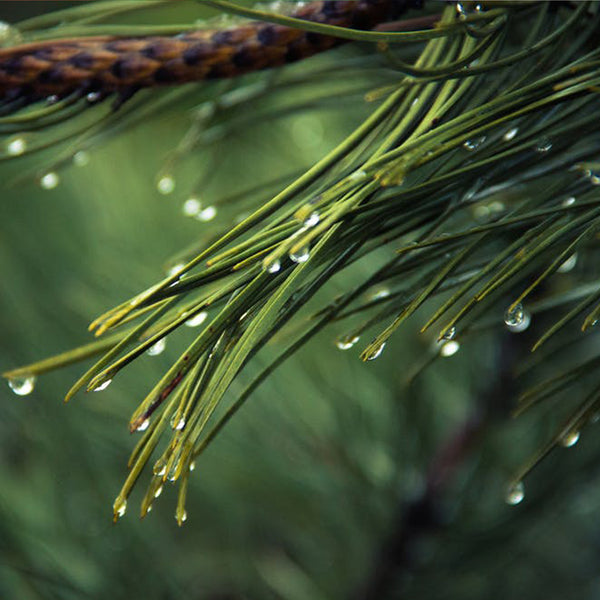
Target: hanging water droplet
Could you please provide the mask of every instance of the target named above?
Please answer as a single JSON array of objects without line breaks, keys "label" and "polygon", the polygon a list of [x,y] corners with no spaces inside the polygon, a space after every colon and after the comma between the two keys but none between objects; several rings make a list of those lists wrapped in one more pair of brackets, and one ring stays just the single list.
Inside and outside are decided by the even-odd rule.
[{"label": "hanging water droplet", "polygon": [[516,333],[523,332],[529,327],[531,320],[531,316],[529,312],[525,310],[523,306],[519,303],[511,310],[507,309],[504,316],[504,321],[509,331]]},{"label": "hanging water droplet", "polygon": [[177,263],[168,269],[167,274],[170,277],[174,276],[182,272],[185,267],[185,263]]},{"label": "hanging water droplet", "polygon": [[440,356],[445,357],[450,357],[457,353],[460,348],[460,343],[454,340],[450,340],[442,343],[439,350]]},{"label": "hanging water droplet", "polygon": [[150,424],[150,419],[145,419],[136,429],[137,432],[142,432],[148,429],[148,428]]},{"label": "hanging water droplet", "polygon": [[108,379],[100,383],[95,387],[94,387],[92,391],[95,392],[99,392],[105,389],[109,386],[112,381],[112,379]]},{"label": "hanging water droplet", "polygon": [[281,268],[281,264],[279,260],[276,260],[268,264],[266,268],[267,272],[273,274],[279,272]]},{"label": "hanging water droplet", "polygon": [[370,301],[374,301],[386,298],[386,297],[390,296],[390,291],[387,287],[383,287],[374,291],[370,296]]},{"label": "hanging water droplet", "polygon": [[184,202],[182,207],[182,211],[185,216],[192,217],[196,217],[201,209],[201,202],[195,197],[190,197]]},{"label": "hanging water droplet", "polygon": [[486,136],[482,136],[477,138],[472,139],[464,141],[463,147],[468,151],[474,151],[478,149],[486,140]]},{"label": "hanging water droplet", "polygon": [[26,140],[22,137],[17,137],[11,139],[7,141],[6,146],[6,153],[11,156],[15,156],[22,155],[26,150],[27,145]]},{"label": "hanging water droplet", "polygon": [[566,207],[571,206],[576,203],[576,198],[572,196],[571,196],[562,201],[561,206]]},{"label": "hanging water droplet", "polygon": [[320,216],[318,212],[312,212],[308,217],[303,223],[306,228],[310,228],[316,226],[320,221]]},{"label": "hanging water droplet", "polygon": [[169,471],[167,478],[171,483],[173,483],[178,479],[179,475],[179,459],[177,462],[172,465]]},{"label": "hanging water droplet", "polygon": [[587,171],[587,176],[591,184],[595,186],[600,185],[600,169],[596,168],[597,169],[591,169]]},{"label": "hanging water droplet", "polygon": [[381,344],[367,355],[365,359],[369,361],[377,359],[382,353],[386,345],[386,343],[384,342]]},{"label": "hanging water droplet", "polygon": [[310,254],[308,245],[294,252],[289,252],[289,259],[296,263],[302,263],[306,262],[309,258]]},{"label": "hanging water droplet", "polygon": [[157,498],[162,494],[163,489],[163,485],[162,484],[155,490],[154,495],[154,497]]},{"label": "hanging water droplet", "polygon": [[146,353],[150,356],[156,356],[162,353],[166,346],[166,338],[161,338],[154,344],[147,349]]},{"label": "hanging water droplet", "polygon": [[524,486],[522,482],[517,482],[509,487],[506,494],[505,499],[506,503],[510,505],[516,505],[523,501],[524,497],[525,497]]},{"label": "hanging water droplet", "polygon": [[200,210],[196,216],[197,220],[202,222],[206,222],[210,221],[214,219],[217,213],[217,209],[213,206],[208,206],[201,210]]},{"label": "hanging water droplet", "polygon": [[73,155],[73,162],[75,166],[79,167],[83,167],[89,164],[90,160],[90,156],[88,152],[83,150],[80,150]]},{"label": "hanging water droplet", "polygon": [[174,191],[175,187],[175,181],[173,177],[169,175],[163,175],[158,179],[157,184],[157,189],[161,194],[166,195],[170,194]]},{"label": "hanging water droplet", "polygon": [[11,30],[12,29],[10,24],[4,21],[0,21],[0,43],[4,42],[9,37]]},{"label": "hanging water droplet", "polygon": [[123,516],[126,512],[127,506],[127,500],[119,495],[115,500],[113,506],[114,517],[119,518]]},{"label": "hanging water droplet", "polygon": [[577,430],[572,430],[565,434],[559,441],[559,442],[563,447],[568,448],[573,446],[579,441],[580,437],[580,432]]},{"label": "hanging water droplet", "polygon": [[189,471],[194,471],[196,467],[196,465],[195,461],[191,461],[189,465]]},{"label": "hanging water droplet", "polygon": [[43,189],[50,190],[55,188],[59,185],[60,181],[59,175],[55,172],[49,172],[41,176],[39,181],[40,185]]},{"label": "hanging water droplet", "polygon": [[160,459],[154,464],[153,469],[154,476],[155,475],[159,477],[163,477],[166,473],[166,462],[164,459]]},{"label": "hanging water droplet", "polygon": [[170,422],[172,429],[179,431],[184,429],[183,428],[185,427],[186,423],[185,419],[181,418],[177,419],[177,415],[173,415]]},{"label": "hanging water droplet", "polygon": [[508,142],[515,138],[518,132],[518,127],[514,127],[509,130],[503,135],[503,140]]},{"label": "hanging water droplet", "polygon": [[185,322],[186,327],[196,327],[201,325],[208,317],[208,312],[202,311],[192,317]]},{"label": "hanging water droplet", "polygon": [[441,339],[444,340],[453,340],[456,334],[456,328],[457,327],[453,326],[446,331],[444,333]]},{"label": "hanging water droplet", "polygon": [[573,270],[577,263],[578,257],[576,252],[568,258],[558,267],[557,272],[562,273],[567,273]]},{"label": "hanging water droplet", "polygon": [[585,178],[589,180],[592,185],[600,185],[600,163],[577,163],[569,170],[575,170],[583,172]]},{"label": "hanging water droplet", "polygon": [[86,98],[87,102],[91,104],[97,102],[101,97],[101,93],[97,91],[93,91],[95,92],[89,92],[86,96]]},{"label": "hanging water droplet", "polygon": [[367,173],[363,170],[356,170],[349,175],[348,178],[353,181],[359,181],[366,178],[367,177]]},{"label": "hanging water droplet", "polygon": [[0,47],[6,45],[16,45],[22,41],[22,36],[19,30],[8,23],[4,21],[0,21]]},{"label": "hanging water droplet", "polygon": [[552,143],[550,139],[548,138],[542,138],[537,144],[535,150],[539,153],[545,153],[549,152],[552,148]]},{"label": "hanging water droplet", "polygon": [[455,6],[457,14],[458,14],[460,20],[466,20],[467,16],[467,12],[462,2],[457,2]]},{"label": "hanging water droplet", "polygon": [[26,376],[24,377],[20,377],[12,378],[8,380],[8,384],[11,390],[16,394],[20,396],[24,396],[30,394],[34,389],[36,380],[36,376]]},{"label": "hanging water droplet", "polygon": [[180,525],[187,520],[187,511],[185,510],[181,511],[177,510],[175,515],[175,519],[177,520],[179,525]]},{"label": "hanging water droplet", "polygon": [[352,348],[359,340],[359,336],[352,334],[344,335],[340,337],[335,341],[336,345],[339,350],[348,350]]}]

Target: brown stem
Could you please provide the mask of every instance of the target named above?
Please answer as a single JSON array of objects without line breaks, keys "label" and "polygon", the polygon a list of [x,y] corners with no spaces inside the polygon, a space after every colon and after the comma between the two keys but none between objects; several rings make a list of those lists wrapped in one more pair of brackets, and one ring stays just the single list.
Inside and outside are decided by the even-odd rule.
[{"label": "brown stem", "polygon": [[[275,24],[260,22],[249,22],[229,29],[195,31],[174,36],[123,38],[105,36],[53,40],[0,49],[0,99],[11,102],[23,98],[33,100],[53,95],[61,98],[73,93],[97,92],[102,95],[117,92],[126,96],[138,88],[179,84],[207,79],[232,77],[293,62],[343,43],[342,39]],[[303,20],[359,29],[369,29],[417,4],[417,0],[364,0],[328,1],[312,2],[296,10],[292,16]]]}]

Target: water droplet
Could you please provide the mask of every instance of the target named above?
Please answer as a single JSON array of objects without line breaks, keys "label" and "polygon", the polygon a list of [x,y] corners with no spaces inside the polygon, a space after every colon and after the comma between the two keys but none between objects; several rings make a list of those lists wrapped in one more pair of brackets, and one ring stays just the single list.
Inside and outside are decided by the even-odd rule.
[{"label": "water droplet", "polygon": [[175,181],[173,177],[169,175],[163,175],[158,179],[157,184],[157,189],[161,194],[166,195],[170,194],[174,191],[175,187]]},{"label": "water droplet", "polygon": [[22,137],[13,138],[6,143],[6,153],[11,156],[15,156],[22,155],[26,150],[27,145],[26,140]]},{"label": "water droplet", "polygon": [[504,321],[509,331],[516,333],[525,331],[529,327],[531,320],[531,314],[523,308],[522,304],[518,303],[512,310],[506,310],[504,317]]},{"label": "water droplet", "polygon": [[461,21],[462,20],[466,20],[467,16],[467,12],[462,2],[457,2],[455,6],[456,10],[457,13]]},{"label": "water droplet", "polygon": [[90,160],[90,156],[88,152],[83,150],[80,150],[73,155],[73,162],[75,166],[79,167],[83,167],[89,164]]},{"label": "water droplet", "polygon": [[382,353],[386,345],[385,341],[384,343],[381,344],[366,356],[366,360],[370,361],[373,360],[377,359]]},{"label": "water droplet", "polygon": [[452,326],[443,334],[442,339],[443,340],[451,340],[455,337],[456,333],[456,327]]},{"label": "water droplet", "polygon": [[562,273],[567,273],[573,270],[577,263],[578,256],[576,252],[568,258],[558,267],[557,272]]},{"label": "water droplet", "polygon": [[159,477],[163,477],[166,473],[166,462],[165,460],[161,458],[161,459],[157,460],[153,467],[153,474]]},{"label": "water droplet", "polygon": [[373,301],[379,300],[387,297],[390,296],[391,291],[387,288],[383,287],[376,290],[370,295],[370,300]]},{"label": "water droplet", "polygon": [[363,170],[357,170],[353,172],[347,177],[352,181],[359,181],[366,178],[367,177],[367,173]]},{"label": "water droplet", "polygon": [[11,25],[8,23],[4,21],[0,21],[0,43],[4,41],[8,38],[11,31]]},{"label": "water droplet", "polygon": [[572,196],[571,196],[562,201],[561,206],[566,207],[571,206],[576,203],[576,198]]},{"label": "water droplet", "polygon": [[115,518],[119,518],[123,516],[126,512],[127,506],[127,500],[121,496],[118,496],[115,500],[113,506],[113,510]]},{"label": "water droplet", "polygon": [[192,317],[185,322],[186,327],[196,327],[201,325],[208,317],[208,312],[202,311]]},{"label": "water droplet", "polygon": [[535,150],[539,153],[545,153],[549,152],[552,148],[552,143],[549,138],[542,138],[537,144]]},{"label": "water droplet", "polygon": [[179,431],[183,430],[186,424],[186,422],[184,418],[177,419],[177,415],[174,415],[170,422],[172,429]]},{"label": "water droplet", "polygon": [[460,347],[459,342],[453,340],[449,340],[441,344],[439,352],[441,357],[451,357],[459,351]]},{"label": "water droplet", "polygon": [[154,495],[154,497],[157,498],[162,494],[163,489],[163,485],[161,485],[155,490]]},{"label": "water droplet", "polygon": [[154,344],[147,349],[146,353],[150,356],[156,356],[162,353],[166,346],[166,338],[161,338]]},{"label": "water droplet", "polygon": [[596,186],[600,184],[600,169],[595,168],[597,169],[591,169],[586,172],[586,174],[591,184]]},{"label": "water droplet", "polygon": [[478,149],[485,141],[486,140],[486,136],[481,136],[481,137],[468,140],[464,142],[463,147],[468,151],[474,151]]},{"label": "water droplet", "polygon": [[316,226],[320,221],[320,216],[318,212],[312,212],[308,217],[303,223],[306,228],[310,228]]},{"label": "water droplet", "polygon": [[182,207],[182,211],[185,216],[192,217],[196,217],[201,209],[201,203],[198,199],[194,197],[190,197],[184,202]]},{"label": "water droplet", "polygon": [[59,175],[55,172],[49,172],[41,176],[39,181],[40,185],[43,189],[50,190],[55,188],[59,185],[60,181]]},{"label": "water droplet", "polygon": [[101,93],[97,91],[93,91],[95,92],[90,92],[86,95],[86,99],[88,103],[92,104],[100,100],[101,96]]},{"label": "water droplet", "polygon": [[174,276],[182,272],[185,267],[185,263],[177,263],[168,269],[167,274],[170,277]]},{"label": "water droplet", "polygon": [[352,334],[348,334],[350,335],[345,335],[340,337],[335,341],[336,345],[339,350],[348,350],[352,348],[359,340],[359,336]]},{"label": "water droplet", "polygon": [[563,447],[568,448],[573,446],[579,441],[580,437],[580,432],[577,430],[572,430],[565,434],[559,441],[559,442]]},{"label": "water droplet", "polygon": [[22,41],[22,37],[18,29],[13,27],[8,23],[0,20],[0,46],[7,45],[15,45]]},{"label": "water droplet", "polygon": [[503,140],[508,142],[515,138],[518,132],[518,127],[514,127],[509,130],[503,135]]},{"label": "water droplet", "polygon": [[182,512],[176,511],[175,518],[178,521],[179,525],[180,525],[187,520],[187,512],[188,511],[184,510]]},{"label": "water droplet", "polygon": [[179,461],[178,461],[174,464],[173,464],[168,474],[167,479],[172,483],[173,483],[178,479],[179,475],[178,471],[179,465]]},{"label": "water droplet", "polygon": [[273,274],[279,272],[281,268],[281,264],[279,260],[276,260],[268,264],[266,268],[267,272]]},{"label": "water droplet", "polygon": [[92,391],[97,392],[99,392],[105,389],[109,386],[112,381],[112,379],[108,379],[100,383],[95,387],[94,387]]},{"label": "water droplet", "polygon": [[34,389],[36,380],[36,376],[27,376],[23,377],[12,378],[8,380],[8,384],[11,390],[16,394],[20,396],[24,396],[30,394]]},{"label": "water droplet", "polygon": [[510,505],[516,505],[523,501],[525,496],[524,487],[522,482],[517,482],[509,487],[506,494],[505,499],[506,503]]},{"label": "water droplet", "polygon": [[289,257],[293,262],[298,263],[303,263],[308,260],[310,256],[309,248],[310,247],[306,246],[294,252],[290,252]]},{"label": "water droplet", "polygon": [[200,210],[196,216],[197,220],[202,222],[206,222],[210,221],[214,219],[217,213],[217,209],[213,206],[208,206],[201,210]]},{"label": "water droplet", "polygon": [[150,425],[150,421],[149,419],[145,419],[136,429],[137,432],[142,432],[148,429],[149,425]]},{"label": "water droplet", "polygon": [[46,104],[49,105],[53,105],[59,102],[59,96],[55,94],[46,97]]},{"label": "water droplet", "polygon": [[189,471],[194,471],[196,467],[196,465],[195,461],[191,461],[189,465]]}]

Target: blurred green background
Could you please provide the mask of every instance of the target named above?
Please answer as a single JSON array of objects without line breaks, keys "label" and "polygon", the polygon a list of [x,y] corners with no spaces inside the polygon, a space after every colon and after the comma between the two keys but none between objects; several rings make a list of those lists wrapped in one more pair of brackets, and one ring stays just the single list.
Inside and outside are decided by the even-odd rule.
[{"label": "blurred green background", "polygon": [[[32,395],[18,398],[5,385],[0,393],[0,598],[127,598],[270,599],[301,600],[352,598],[373,569],[386,538],[396,530],[398,518],[423,494],[429,466],[440,446],[470,419],[487,383],[494,380],[498,336],[486,336],[428,370],[410,390],[405,378],[427,353],[427,346],[410,328],[397,336],[379,360],[364,364],[358,360],[358,348],[340,353],[332,341],[349,326],[345,324],[318,337],[266,382],[202,457],[190,482],[187,523],[179,529],[174,518],[175,494],[167,489],[144,522],[137,517],[140,490],[134,491],[126,516],[113,526],[111,504],[126,474],[126,461],[134,442],[127,429],[128,417],[140,399],[181,350],[170,345],[161,356],[141,358],[101,394],[79,395],[66,407],[61,398],[82,369],[79,365],[40,378]],[[213,92],[209,85],[197,87],[190,98],[169,105],[131,130],[89,148],[89,164],[62,168],[58,187],[43,191],[34,179],[53,159],[54,150],[0,164],[0,274],[0,365],[4,371],[89,341],[87,325],[95,316],[157,281],[173,256],[190,244],[201,243],[232,223],[248,206],[218,204],[226,195],[309,166],[357,125],[370,109],[358,92],[342,111],[334,101],[305,110],[283,110],[281,119],[252,118],[259,103],[240,106],[240,124],[165,170],[165,160],[188,129],[194,103]],[[512,423],[503,418],[486,429],[440,499],[438,522],[433,530],[422,529],[412,540],[390,598],[600,598],[600,497],[594,435],[586,435],[573,450],[554,453],[528,480],[526,500],[516,508],[504,504],[504,488],[511,471],[547,432],[549,424],[536,418]],[[0,18],[10,22],[69,3],[3,2]],[[195,188],[204,203],[217,206],[217,218],[206,224],[182,215],[182,203]],[[199,12],[192,2],[160,14],[177,22]],[[266,110],[319,89],[317,84],[259,105]],[[177,183],[172,195],[157,193],[156,178],[168,171]],[[353,56],[357,49],[343,49],[334,56]],[[368,79],[356,82],[366,90],[376,85]],[[373,267],[363,261],[362,274]]]}]

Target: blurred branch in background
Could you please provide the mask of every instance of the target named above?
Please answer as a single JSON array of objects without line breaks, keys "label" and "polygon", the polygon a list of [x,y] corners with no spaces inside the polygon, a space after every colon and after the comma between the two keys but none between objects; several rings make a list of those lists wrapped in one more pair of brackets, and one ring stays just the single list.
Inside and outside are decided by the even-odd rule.
[{"label": "blurred branch in background", "polygon": [[[492,590],[531,595],[597,592],[590,578],[596,551],[587,518],[600,498],[593,490],[596,457],[593,439],[579,446],[575,458],[554,452],[533,474],[527,501],[510,515],[507,506],[524,500],[523,478],[557,445],[573,446],[598,409],[597,334],[598,125],[597,3],[506,3],[430,5],[403,32],[353,31],[344,34],[357,42],[292,66],[226,80],[134,91],[86,89],[84,93],[6,96],[0,126],[3,227],[0,258],[8,284],[2,297],[3,360],[11,388],[19,395],[32,394],[38,377],[62,366],[68,374],[45,376],[26,405],[5,402],[9,414],[0,432],[7,486],[0,508],[15,528],[5,535],[6,597],[99,597],[115,581],[125,595],[263,598],[436,597],[479,598]],[[240,21],[210,20],[210,7],[335,35],[336,22],[297,22],[311,6],[271,6],[269,14],[226,2],[118,2],[94,2],[4,27],[5,58],[25,43],[95,34],[160,35],[241,28]],[[179,482],[174,516],[188,530],[176,538],[161,516],[106,531],[97,516],[115,484],[126,442],[118,423],[144,387],[151,389],[130,416],[130,430],[139,437],[113,511],[120,517],[141,474],[150,482],[140,502],[145,517],[167,482]],[[90,395],[81,409],[57,407],[57,390],[70,374],[77,380],[66,399],[82,389],[107,392]],[[86,320],[115,304],[92,324],[99,337],[74,350]],[[319,4],[317,14],[333,18],[350,5]],[[576,566],[567,559],[571,542],[584,557]],[[91,357],[96,361],[82,376],[76,364]],[[517,397],[518,422],[505,420]]]}]

